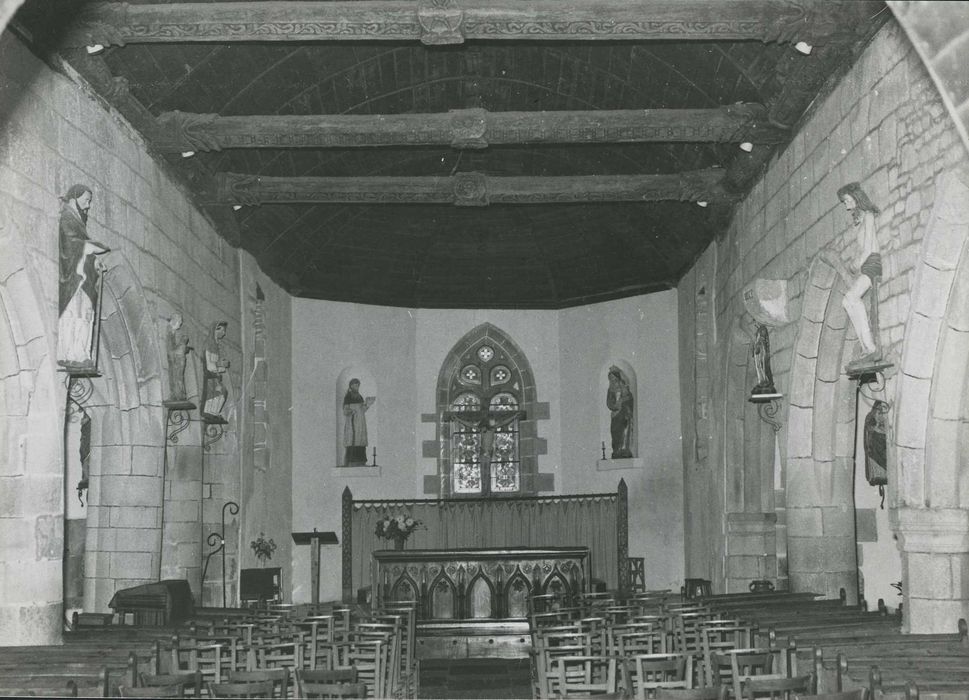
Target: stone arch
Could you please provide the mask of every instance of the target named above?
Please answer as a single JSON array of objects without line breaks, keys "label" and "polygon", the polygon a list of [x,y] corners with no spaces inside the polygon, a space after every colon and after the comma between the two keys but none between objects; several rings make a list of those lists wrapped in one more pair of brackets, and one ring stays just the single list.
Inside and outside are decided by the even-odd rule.
[{"label": "stone arch", "polygon": [[847,274],[834,252],[824,250],[813,259],[809,268],[796,335],[788,389],[787,454],[783,475],[786,494],[788,571],[792,590],[814,591],[836,598],[841,588],[845,589],[850,603],[857,603],[858,579],[853,497],[855,400],[854,388],[842,371],[849,322],[841,304]]},{"label": "stone arch", "polygon": [[6,231],[0,221],[0,344],[0,491],[6,496],[0,510],[4,525],[0,530],[0,627],[5,631],[0,645],[60,644],[62,638],[63,622],[62,584],[64,495],[63,454],[59,443],[64,419],[65,390],[56,373],[52,342],[52,306],[43,302],[44,295],[19,231]]},{"label": "stone arch", "polygon": [[448,390],[450,377],[460,369],[461,356],[477,343],[487,340],[497,348],[504,352],[520,373],[522,383],[521,396],[526,417],[519,421],[520,441],[520,462],[521,468],[520,491],[522,495],[533,494],[540,490],[552,490],[552,485],[542,485],[538,477],[538,455],[547,452],[545,441],[538,437],[538,421],[548,418],[549,409],[547,404],[539,402],[534,375],[526,355],[516,343],[502,330],[489,322],[484,322],[469,331],[453,345],[442,363],[438,376],[435,395],[436,401],[437,438],[436,443],[439,447],[437,454],[440,494],[450,493],[450,463],[449,426],[443,416],[448,407]]},{"label": "stone arch", "polygon": [[748,401],[750,390],[757,382],[751,349],[753,339],[749,316],[744,315],[734,319],[726,335],[728,344],[724,357],[725,362],[723,399],[724,441],[723,458],[724,568],[722,572],[725,592],[747,591],[751,580],[772,578],[776,567],[776,549],[773,470],[775,446],[775,430],[760,417],[758,406]]},{"label": "stone arch", "polygon": [[969,565],[969,471],[966,466],[969,451],[969,283],[969,175],[964,171],[943,173],[938,180],[935,202],[918,261],[903,346],[898,394],[903,399],[896,417],[895,446],[897,457],[888,480],[897,483],[897,524],[903,565],[904,627],[912,632],[951,632],[952,621],[969,614],[969,588],[955,584]]},{"label": "stone arch", "polygon": [[109,600],[117,589],[159,579],[161,568],[165,431],[165,416],[162,408],[161,361],[154,320],[144,293],[129,263],[120,256],[112,256],[118,260],[104,275],[99,364],[101,376],[92,380],[92,393],[85,405],[92,419],[92,427],[85,558],[84,608],[91,611],[106,611]]}]

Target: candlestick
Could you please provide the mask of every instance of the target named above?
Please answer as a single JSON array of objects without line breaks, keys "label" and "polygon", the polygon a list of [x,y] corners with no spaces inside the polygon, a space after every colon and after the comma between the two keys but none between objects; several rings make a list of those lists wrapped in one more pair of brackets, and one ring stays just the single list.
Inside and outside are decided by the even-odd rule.
[{"label": "candlestick", "polygon": [[604,440],[601,444],[602,458],[604,461],[606,458],[605,445]]},{"label": "candlestick", "polygon": [[376,450],[375,445],[372,450],[372,466],[377,466],[376,455]]}]

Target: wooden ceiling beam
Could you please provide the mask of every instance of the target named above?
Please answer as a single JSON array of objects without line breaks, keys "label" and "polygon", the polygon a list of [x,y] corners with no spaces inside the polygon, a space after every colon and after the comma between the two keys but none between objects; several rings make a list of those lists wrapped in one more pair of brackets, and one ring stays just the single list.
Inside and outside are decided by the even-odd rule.
[{"label": "wooden ceiling beam", "polygon": [[119,45],[138,43],[225,42],[419,41],[427,45],[460,44],[467,40],[519,40],[538,41],[743,40],[821,43],[864,17],[870,3],[847,0],[597,0],[453,0],[372,0],[300,1],[283,0],[272,2],[198,2],[130,4],[122,2],[94,2],[81,11],[62,41],[68,46]]},{"label": "wooden ceiling beam", "polygon": [[203,196],[207,203],[242,205],[311,203],[316,204],[451,204],[457,206],[487,206],[491,204],[560,204],[564,203],[680,201],[733,202],[738,198],[723,187],[725,171],[720,168],[656,175],[596,175],[548,177],[522,176],[495,177],[476,172],[461,173],[448,177],[373,176],[369,177],[275,177],[233,173],[220,173],[215,176],[215,187]]},{"label": "wooden ceiling beam", "polygon": [[165,152],[210,151],[234,148],[307,148],[397,146],[449,146],[459,149],[482,149],[492,145],[523,144],[572,144],[650,142],[723,142],[769,144],[785,142],[791,137],[788,131],[768,122],[766,108],[757,104],[738,104],[714,109],[673,109],[590,111],[489,112],[483,109],[464,109],[432,114],[360,115],[274,115],[224,116],[173,111],[160,114],[152,145]]}]

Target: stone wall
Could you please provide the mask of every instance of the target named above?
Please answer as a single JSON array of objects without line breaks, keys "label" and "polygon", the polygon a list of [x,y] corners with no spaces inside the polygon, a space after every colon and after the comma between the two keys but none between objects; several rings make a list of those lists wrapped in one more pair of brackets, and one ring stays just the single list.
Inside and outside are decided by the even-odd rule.
[{"label": "stone wall", "polygon": [[[164,577],[189,578],[198,597],[202,503],[220,501],[205,511],[208,523],[226,498],[238,500],[239,470],[235,412],[240,399],[240,254],[224,242],[163,163],[150,156],[141,137],[116,113],[106,107],[67,66],[52,70],[9,33],[0,36],[0,208],[5,212],[0,227],[0,355],[3,359],[0,495],[0,625],[5,631],[3,644],[55,642],[60,636],[64,526],[64,417],[69,381],[55,364],[58,281],[58,197],[74,183],[88,184],[95,194],[87,233],[113,249],[106,259],[100,375],[81,388],[92,423],[91,474],[86,509],[86,540],[83,545],[84,609],[103,612],[116,589]],[[227,430],[219,453],[207,461],[204,481],[198,456],[202,439],[196,413],[177,450],[166,450],[166,412],[161,404],[169,392],[164,344],[166,321],[175,310],[182,312],[193,347],[200,348],[212,321],[224,319],[230,323],[224,348],[231,363]],[[198,358],[190,355],[188,383],[198,396]]]},{"label": "stone wall", "polygon": [[[900,382],[906,339],[925,335],[913,317],[912,299],[921,280],[926,238],[942,178],[966,166],[967,155],[923,65],[894,20],[888,22],[847,72],[811,110],[789,146],[775,158],[738,208],[727,235],[710,248],[680,286],[681,346],[692,352],[698,338],[713,335],[721,342],[708,379],[697,383],[695,368],[685,363],[681,374],[684,406],[698,407],[707,394],[726,416],[738,414],[746,394],[729,388],[737,383],[749,392],[749,359],[750,317],[744,307],[743,290],[757,278],[787,281],[789,321],[771,329],[772,368],[777,388],[782,394],[776,461],[733,451],[730,423],[714,424],[709,436],[711,474],[720,486],[709,493],[689,478],[687,500],[715,507],[722,519],[688,521],[688,541],[702,553],[688,552],[687,561],[724,561],[724,571],[711,566],[719,590],[760,577],[757,563],[743,557],[732,559],[720,527],[735,512],[754,513],[749,503],[727,504],[718,491],[732,492],[744,478],[762,480],[766,492],[773,490],[778,533],[776,566],[768,576],[794,588],[836,595],[843,586],[854,599],[858,564],[855,550],[853,486],[856,384],[848,380],[841,369],[859,350],[840,300],[853,277],[846,263],[858,254],[848,219],[835,194],[840,185],[857,180],[882,211],[875,221],[884,261],[884,276],[878,292],[881,345],[892,364],[883,387],[869,385],[866,390],[892,404],[892,423],[909,410],[925,421],[928,401]],[[891,448],[890,508],[906,501],[906,471]],[[696,327],[697,295],[701,287],[714,294],[715,312],[704,328]],[[684,409],[684,434],[692,434],[698,424],[696,411]],[[967,232],[949,232],[946,243],[961,251]],[[686,470],[696,469],[700,462],[685,442]],[[893,532],[879,532],[879,546],[894,548]],[[898,581],[902,572],[873,572]],[[947,297],[932,296],[944,309]]]}]

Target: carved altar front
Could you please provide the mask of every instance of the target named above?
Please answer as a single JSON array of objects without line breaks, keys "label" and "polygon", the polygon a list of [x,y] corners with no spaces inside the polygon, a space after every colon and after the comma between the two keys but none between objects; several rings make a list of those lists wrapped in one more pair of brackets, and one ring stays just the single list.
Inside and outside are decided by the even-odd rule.
[{"label": "carved altar front", "polygon": [[523,619],[527,616],[529,595],[552,594],[564,602],[589,588],[589,549],[585,547],[557,547],[552,548],[526,548],[431,550],[376,550],[372,555],[373,607],[377,608],[389,601],[418,601],[418,618],[427,621],[442,620],[490,621],[506,619]]}]

